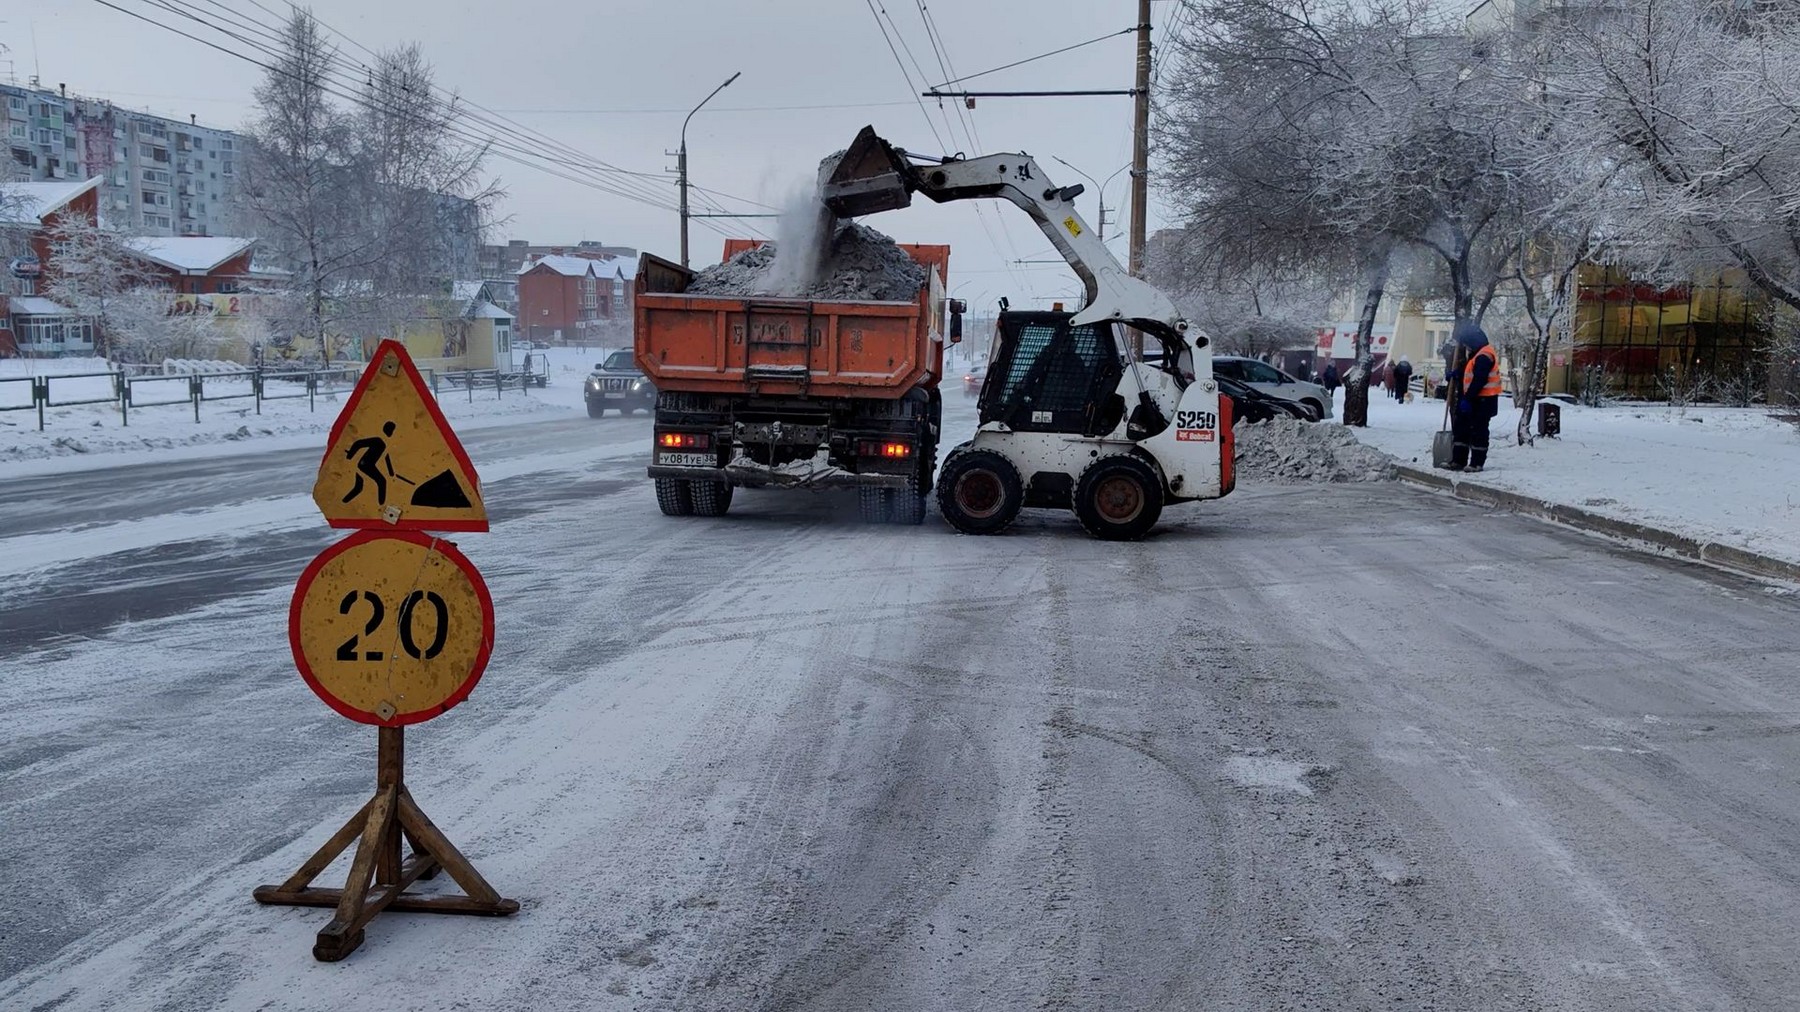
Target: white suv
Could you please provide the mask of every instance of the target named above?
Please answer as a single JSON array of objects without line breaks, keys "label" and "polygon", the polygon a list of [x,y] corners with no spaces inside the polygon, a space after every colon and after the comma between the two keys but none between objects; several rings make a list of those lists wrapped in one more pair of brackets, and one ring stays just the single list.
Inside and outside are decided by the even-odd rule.
[{"label": "white suv", "polygon": [[1214,374],[1239,381],[1270,396],[1298,404],[1316,421],[1329,417],[1334,413],[1333,395],[1321,385],[1297,379],[1274,367],[1256,359],[1232,356],[1216,356],[1213,360]]}]

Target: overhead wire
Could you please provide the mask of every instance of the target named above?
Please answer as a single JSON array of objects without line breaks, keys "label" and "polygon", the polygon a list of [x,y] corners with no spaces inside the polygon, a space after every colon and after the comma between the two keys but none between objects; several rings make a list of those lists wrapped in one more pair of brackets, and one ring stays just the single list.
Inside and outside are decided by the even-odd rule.
[{"label": "overhead wire", "polygon": [[[586,166],[550,157],[520,146],[503,142],[497,137],[469,133],[451,126],[446,132],[458,140],[486,148],[497,157],[592,187],[617,196],[674,211],[673,204],[651,192],[620,187],[602,175],[589,172],[584,179],[549,167],[556,166],[581,170]],[[325,83],[320,86],[327,94],[379,112],[395,112],[358,89],[366,88],[366,81],[333,67],[328,60]],[[193,34],[144,14],[105,0],[98,0],[102,5],[257,66],[273,74],[283,73],[279,67],[259,60],[250,55]],[[185,11],[175,9],[168,0],[143,0],[151,6],[179,14],[229,38],[248,46],[267,56],[279,59],[283,53],[272,46]],[[246,27],[234,21],[233,27]]]},{"label": "overhead wire", "polygon": [[[557,156],[552,158],[534,150],[528,154],[565,167],[602,177],[611,177],[616,186],[635,193],[641,201],[668,210],[675,210],[671,197],[648,180],[665,180],[664,174],[630,171],[581,151],[543,132],[527,127],[468,98],[433,83],[432,89],[441,95],[446,107],[456,111],[475,125],[522,140],[542,145]],[[381,55],[367,45],[313,15],[313,20],[324,30],[377,59]],[[263,28],[265,34],[276,30],[246,14],[233,12]],[[259,0],[249,0],[253,5],[273,17],[281,17]],[[373,72],[367,64],[355,64],[365,75]],[[231,10],[216,0],[202,0],[216,7]],[[716,232],[721,230],[702,219],[702,225]],[[300,10],[296,5],[289,3],[290,10]],[[348,57],[337,57],[348,63]]]},{"label": "overhead wire", "polygon": [[[433,84],[433,91],[443,95],[442,106],[466,121],[445,131],[453,137],[491,152],[495,157],[632,201],[671,211],[676,209],[669,194],[644,181],[663,178],[655,174],[631,172],[584,153],[534,130],[514,131],[488,117],[470,111],[479,105]],[[179,15],[278,60],[284,52],[275,46],[286,41],[276,28],[214,0],[202,0],[229,16],[225,25],[170,0],[142,0],[155,8]],[[324,87],[328,94],[377,111],[385,111],[366,92],[374,71],[337,51],[327,61],[326,77],[336,88]],[[276,73],[280,70],[249,55],[218,44],[106,0],[96,0],[103,5]],[[320,21],[321,27],[368,53],[374,50]],[[726,233],[703,218],[699,223],[713,232]],[[279,17],[265,5],[251,0],[262,11]],[[538,143],[550,151],[528,148],[525,143]],[[262,36],[250,39],[239,31]]]}]

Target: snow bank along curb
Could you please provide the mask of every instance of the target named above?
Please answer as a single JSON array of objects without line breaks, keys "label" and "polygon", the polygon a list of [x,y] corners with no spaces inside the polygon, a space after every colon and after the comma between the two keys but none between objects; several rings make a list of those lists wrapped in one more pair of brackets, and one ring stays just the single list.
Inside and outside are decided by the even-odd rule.
[{"label": "snow bank along curb", "polygon": [[1395,474],[1404,482],[1451,493],[1456,498],[1549,521],[1622,540],[1648,544],[1691,560],[1700,561],[1754,576],[1800,582],[1800,564],[1715,542],[1703,541],[1663,529],[1605,516],[1588,510],[1454,478],[1401,464]]}]

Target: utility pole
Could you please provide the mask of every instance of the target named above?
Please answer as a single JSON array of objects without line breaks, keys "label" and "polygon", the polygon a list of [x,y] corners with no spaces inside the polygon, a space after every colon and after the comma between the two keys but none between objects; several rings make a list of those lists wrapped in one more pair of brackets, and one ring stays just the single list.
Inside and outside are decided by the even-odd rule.
[{"label": "utility pole", "polygon": [[681,266],[685,269],[690,266],[689,243],[689,222],[690,218],[688,156],[685,135],[688,123],[696,112],[721,91],[742,75],[740,71],[735,73],[716,88],[687,115],[682,126],[677,168],[679,192],[680,240]]},{"label": "utility pole", "polygon": [[1151,67],[1151,0],[1138,0],[1137,57],[1134,109],[1134,134],[1131,197],[1132,202],[1129,247],[1129,272],[1135,276],[1142,276],[1146,233]]}]

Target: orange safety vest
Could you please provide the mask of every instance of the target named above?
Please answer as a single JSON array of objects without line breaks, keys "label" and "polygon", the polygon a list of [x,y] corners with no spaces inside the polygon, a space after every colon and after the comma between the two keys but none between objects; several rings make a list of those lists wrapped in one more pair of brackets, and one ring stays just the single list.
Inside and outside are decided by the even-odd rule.
[{"label": "orange safety vest", "polygon": [[[1465,396],[1476,397],[1499,397],[1502,393],[1502,382],[1496,353],[1491,345],[1483,345],[1469,360],[1465,366],[1463,378],[1463,390]],[[1471,389],[1475,379],[1475,361],[1484,355],[1491,361],[1491,367],[1485,384],[1479,391]]]}]

